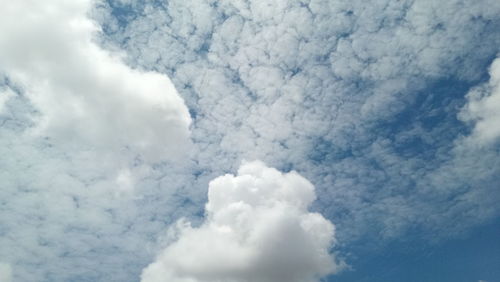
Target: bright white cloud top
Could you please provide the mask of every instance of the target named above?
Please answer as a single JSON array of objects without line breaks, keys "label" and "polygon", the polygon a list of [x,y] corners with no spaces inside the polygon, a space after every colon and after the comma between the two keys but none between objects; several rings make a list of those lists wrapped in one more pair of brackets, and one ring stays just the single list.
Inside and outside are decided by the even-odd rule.
[{"label": "bright white cloud top", "polygon": [[334,225],[319,214],[307,211],[309,206],[315,198],[314,186],[296,172],[282,173],[259,162],[244,163],[238,170],[238,175],[227,174],[211,181],[209,185],[208,202],[205,207],[205,220],[200,227],[191,227],[190,223],[183,221],[178,222],[175,232],[175,241],[160,254],[157,260],[143,271],[142,282],[210,282],[221,281],[244,282],[303,282],[316,281],[320,277],[338,270],[339,266],[329,254],[329,250],[334,240]]},{"label": "bright white cloud top", "polygon": [[140,154],[149,161],[157,161],[177,155],[188,142],[190,118],[187,108],[167,76],[153,72],[146,72],[132,69],[124,64],[119,56],[111,54],[93,42],[93,37],[98,28],[86,15],[93,2],[89,0],[71,1],[37,1],[21,0],[2,4],[0,15],[0,70],[8,75],[15,83],[19,85],[33,104],[42,113],[36,129],[66,144],[78,143],[110,152],[121,151],[125,146]]},{"label": "bright white cloud top", "polygon": [[492,143],[500,137],[500,58],[497,58],[489,68],[490,78],[489,82],[483,84],[473,89],[468,95],[468,103],[461,113],[461,118],[466,121],[476,122],[473,133],[469,140],[474,143],[482,145]]}]

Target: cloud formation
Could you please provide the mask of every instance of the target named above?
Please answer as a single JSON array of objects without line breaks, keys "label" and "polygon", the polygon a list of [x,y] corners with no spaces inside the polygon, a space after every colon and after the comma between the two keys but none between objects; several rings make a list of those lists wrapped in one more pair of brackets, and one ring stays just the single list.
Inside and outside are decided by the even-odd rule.
[{"label": "cloud formation", "polygon": [[0,262],[0,281],[5,282],[11,282],[12,280],[12,270],[10,264],[8,264]]},{"label": "cloud formation", "polygon": [[208,193],[208,201],[205,207],[205,221],[198,227],[192,227],[190,223],[185,221],[178,222],[172,235],[176,240],[163,250],[156,261],[143,270],[141,282],[213,282],[218,281],[247,282],[305,282],[316,281],[320,277],[338,270],[339,266],[329,254],[334,238],[334,225],[318,213],[309,212],[308,208],[315,198],[314,187],[310,182],[295,172],[283,173],[268,167],[261,162],[255,161],[241,165],[237,175],[227,174],[210,181]]},{"label": "cloud formation", "polygon": [[[467,126],[456,119],[470,86],[484,79],[486,67],[500,49],[500,2],[492,0],[465,1],[332,1],[310,0],[250,1],[172,1],[165,2],[148,1],[130,2],[105,1],[93,11],[103,26],[106,45],[123,47],[130,55],[129,63],[169,74],[194,115],[192,130],[197,169],[202,175],[234,170],[242,159],[260,159],[279,169],[295,169],[314,183],[320,196],[316,207],[337,223],[339,238],[347,241],[362,238],[395,238],[416,226],[421,230],[432,230],[444,226],[461,213],[471,214],[471,219],[466,224],[452,225],[442,234],[453,234],[492,217],[496,212],[483,212],[481,207],[489,205],[488,190],[492,195],[497,165],[484,159],[474,166],[475,175],[488,175],[483,179],[461,177],[459,172],[467,171],[478,152],[469,147],[468,152],[457,154],[454,145],[466,132]],[[455,200],[445,210],[441,201],[463,197]],[[192,184],[198,187],[205,184],[201,181]]]},{"label": "cloud formation", "polygon": [[[0,260],[9,264],[2,265],[2,275],[13,269],[11,274],[14,281],[112,281],[129,281],[132,277],[137,278],[149,256],[143,247],[154,242],[156,236],[164,227],[165,214],[175,216],[173,209],[181,202],[175,198],[158,199],[156,189],[161,190],[164,196],[174,194],[169,186],[158,188],[161,181],[172,182],[153,168],[153,164],[169,162],[186,153],[189,146],[189,131],[190,117],[186,106],[167,76],[156,72],[130,68],[123,61],[124,53],[105,51],[97,42],[100,31],[97,24],[87,16],[94,2],[89,0],[65,1],[56,0],[40,1],[22,0],[13,2],[0,0],[0,68]],[[121,270],[119,274],[103,269],[109,265]],[[183,174],[170,166],[169,171],[178,176]],[[156,213],[163,214],[161,220],[156,218]],[[1,282],[8,278],[0,277]]]},{"label": "cloud formation", "polygon": [[56,0],[41,2],[24,0],[6,4],[0,13],[0,70],[19,86],[40,114],[36,122],[36,132],[43,136],[49,136],[73,149],[80,144],[107,152],[120,152],[127,148],[139,154],[148,161],[159,161],[183,151],[181,147],[188,143],[188,129],[190,119],[187,108],[167,76],[154,72],[146,72],[131,68],[125,65],[120,57],[103,50],[92,40],[99,28],[86,15],[93,2],[89,0],[68,2]]},{"label": "cloud formation", "polygon": [[474,123],[474,127],[471,138],[469,141],[484,145],[490,144],[495,141],[500,137],[500,58],[496,58],[491,65],[489,70],[490,78],[488,82],[474,88],[467,96],[468,102],[460,114],[462,120]]},{"label": "cloud formation", "polygon": [[[12,265],[14,281],[136,281],[144,267],[156,256],[158,234],[183,215],[196,225],[202,218],[209,180],[239,167],[242,159],[260,159],[282,171],[296,170],[314,184],[318,197],[310,207],[335,223],[337,241],[347,248],[359,242],[386,242],[419,230],[434,237],[454,235],[500,215],[500,154],[495,142],[479,148],[457,144],[484,117],[476,111],[470,126],[457,119],[470,87],[487,81],[487,67],[500,50],[500,2],[495,0],[461,1],[402,0],[398,1],[249,0],[245,1],[180,0],[158,1],[107,0],[97,1],[1,1],[1,9],[0,88],[0,201],[0,259]],[[194,145],[182,164],[163,162],[182,150],[187,132],[187,110],[178,101],[165,75],[172,79],[192,114],[191,135]],[[86,16],[86,10],[99,22],[104,33]],[[486,107],[486,91],[484,97],[473,103]]]}]

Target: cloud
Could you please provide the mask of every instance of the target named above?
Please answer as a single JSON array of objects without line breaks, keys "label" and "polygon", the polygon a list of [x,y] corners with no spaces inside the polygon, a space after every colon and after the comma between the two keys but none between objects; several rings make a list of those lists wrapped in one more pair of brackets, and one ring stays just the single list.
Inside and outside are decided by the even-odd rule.
[{"label": "cloud", "polygon": [[[24,0],[11,3],[0,1],[4,8],[0,10],[0,153],[0,258],[10,263],[13,281],[78,281],[82,280],[109,281],[113,280],[126,281],[138,276],[143,265],[138,262],[150,260],[146,245],[154,243],[155,237],[165,227],[164,218],[183,215],[183,211],[172,211],[183,202],[174,196],[174,188],[168,185],[160,187],[161,182],[175,183],[175,177],[183,176],[183,161],[189,148],[189,132],[190,118],[187,108],[166,74],[131,68],[123,62],[123,53],[106,51],[97,43],[100,31],[96,23],[87,16],[94,1],[80,0],[70,2],[55,0],[41,2]],[[109,273],[108,265],[116,265],[121,274]],[[155,169],[156,164],[173,174],[168,175]],[[163,163],[177,159],[175,167]],[[2,273],[10,269],[2,265]]]},{"label": "cloud", "polygon": [[15,94],[10,88],[9,88],[5,88],[7,89],[0,90],[0,115],[4,111],[5,105],[10,98],[16,95]]},{"label": "cloud", "polygon": [[[496,181],[493,162],[484,158],[475,165],[474,171],[488,178],[466,178],[459,175],[472,161],[475,151],[466,152],[467,158],[455,156],[454,144],[466,132],[466,126],[456,119],[469,87],[484,79],[485,67],[498,52],[499,40],[500,5],[498,1],[484,0],[465,3],[461,1],[304,1],[295,0],[269,1],[172,1],[162,3],[148,2],[121,4],[108,0],[92,12],[106,30],[104,42],[126,49],[131,64],[169,74],[194,115],[192,130],[197,173],[217,174],[236,169],[242,159],[260,159],[279,169],[295,169],[314,183],[320,196],[315,206],[339,226],[338,237],[346,241],[381,237],[388,239],[400,236],[410,229],[433,230],[449,222],[462,211],[471,214],[471,221],[451,228],[465,229],[494,216],[495,212],[483,212],[481,207],[489,207],[490,200],[484,197]],[[443,207],[442,202],[460,195],[466,193],[462,200]],[[193,183],[198,191],[206,184],[200,181]],[[455,229],[442,234],[456,234]],[[123,9],[130,13],[117,15]]]},{"label": "cloud", "polygon": [[155,72],[132,69],[123,63],[120,56],[103,50],[93,41],[99,27],[87,17],[87,12],[94,2],[89,0],[76,1],[71,3],[57,0],[41,2],[25,0],[7,4],[0,14],[0,51],[1,71],[21,87],[24,94],[41,114],[36,120],[37,126],[35,131],[38,135],[54,137],[55,141],[74,149],[80,144],[107,152],[122,152],[126,149],[133,151],[149,161],[158,161],[175,156],[187,148],[190,119],[187,108],[167,76]]},{"label": "cloud", "polygon": [[476,143],[478,145],[487,145],[492,143],[500,137],[500,58],[496,58],[491,65],[489,70],[490,78],[488,82],[476,87],[467,94],[468,101],[460,113],[460,117],[463,121],[474,123],[474,128],[472,134],[469,138],[468,142]]},{"label": "cloud", "polygon": [[205,207],[205,221],[198,227],[192,227],[189,222],[181,221],[177,223],[174,233],[175,240],[161,252],[156,261],[143,270],[141,282],[204,282],[213,281],[254,282],[295,282],[316,281],[321,276],[338,271],[340,267],[328,253],[334,241],[334,225],[318,213],[309,212],[308,208],[315,198],[314,187],[310,182],[295,172],[282,173],[257,161],[241,165],[237,175],[227,174],[211,181],[209,185],[208,201]]},{"label": "cloud", "polygon": [[[154,259],[159,234],[180,217],[186,216],[195,226],[202,218],[209,180],[239,167],[242,159],[260,159],[282,171],[296,170],[314,184],[318,197],[310,207],[335,223],[337,241],[348,248],[360,240],[384,242],[419,229],[435,237],[452,235],[500,215],[499,198],[500,166],[497,146],[488,146],[478,150],[468,147],[455,148],[456,140],[467,133],[467,125],[456,119],[470,86],[487,81],[486,67],[498,53],[500,44],[500,2],[495,0],[451,1],[324,1],[320,0],[260,1],[206,1],[202,0],[140,1],[18,1],[12,3],[0,0],[5,8],[0,11],[1,69],[9,78],[2,82],[16,94],[7,99],[0,116],[0,258],[11,263],[16,281],[136,281],[145,265]],[[152,105],[166,105],[167,100],[150,81],[169,88],[165,74],[170,77],[192,113],[191,136],[193,143],[191,154],[181,162],[163,163],[183,150],[187,127],[185,108],[150,110]],[[86,10],[100,23],[103,33],[86,17]],[[171,115],[179,117],[170,123],[162,119]],[[174,91],[164,91],[172,98]],[[123,61],[134,68],[128,70]],[[125,50],[125,56],[115,50]]]},{"label": "cloud", "polygon": [[10,265],[10,264],[0,262],[0,281],[5,282],[11,282],[12,280],[12,269]]}]

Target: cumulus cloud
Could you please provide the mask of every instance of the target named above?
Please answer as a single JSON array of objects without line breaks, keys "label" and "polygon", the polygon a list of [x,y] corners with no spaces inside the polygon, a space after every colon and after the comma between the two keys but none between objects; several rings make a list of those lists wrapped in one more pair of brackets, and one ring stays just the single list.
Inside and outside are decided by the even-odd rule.
[{"label": "cumulus cloud", "polygon": [[0,13],[0,70],[18,84],[34,106],[41,114],[37,120],[36,132],[40,135],[54,137],[56,141],[74,148],[75,143],[94,148],[103,149],[107,152],[119,152],[125,149],[131,150],[141,155],[149,161],[157,161],[174,156],[188,143],[188,129],[190,118],[186,107],[167,76],[162,74],[132,69],[123,63],[121,57],[103,50],[94,42],[93,38],[98,30],[97,25],[87,17],[87,12],[94,1],[86,0],[68,2],[56,0],[40,2],[36,1],[24,0],[11,3],[3,3]]},{"label": "cumulus cloud", "polygon": [[[462,136],[464,125],[455,119],[470,86],[486,80],[485,67],[500,50],[500,2],[495,0],[461,1],[404,0],[396,1],[251,0],[247,1],[178,0],[160,1],[109,0],[93,2],[83,1],[1,1],[0,22],[0,68],[10,78],[0,84],[9,84],[13,92],[3,97],[6,87],[0,90],[5,103],[0,118],[0,258],[11,263],[15,281],[136,281],[146,263],[152,261],[156,237],[177,218],[188,215],[193,223],[201,218],[208,182],[217,176],[237,169],[242,159],[262,159],[271,166],[287,171],[294,169],[314,183],[319,198],[311,205],[337,225],[336,239],[346,244],[363,237],[380,243],[411,230],[430,230],[433,237],[439,232],[447,236],[499,215],[500,158],[496,149],[451,153],[457,136]],[[156,85],[168,85],[165,74],[172,79],[192,114],[193,161],[186,165],[160,163],[152,165],[130,155],[141,155],[148,161],[162,160],[181,149],[183,135],[172,124],[187,126],[185,109],[172,123],[165,121],[171,112]],[[102,26],[103,34],[86,16],[84,10],[89,10]],[[101,50],[93,41],[103,48],[126,50],[127,56]],[[123,60],[136,69],[126,69]],[[26,135],[35,128],[38,135]]]},{"label": "cumulus cloud", "polygon": [[221,281],[244,282],[297,282],[316,281],[320,277],[338,270],[339,266],[328,252],[334,241],[334,225],[318,213],[309,212],[308,208],[316,196],[312,184],[296,172],[283,173],[260,162],[255,161],[241,165],[237,175],[227,174],[211,181],[209,185],[208,201],[205,207],[205,221],[198,227],[192,227],[190,223],[185,221],[178,222],[174,232],[175,241],[163,250],[155,262],[146,267],[142,274],[142,282],[198,282]]},{"label": "cumulus cloud", "polygon": [[460,113],[460,118],[465,121],[474,123],[474,128],[469,140],[471,142],[481,145],[485,145],[490,144],[500,137],[500,58],[496,58],[491,65],[489,70],[490,78],[488,82],[476,87],[467,94],[468,102]]}]

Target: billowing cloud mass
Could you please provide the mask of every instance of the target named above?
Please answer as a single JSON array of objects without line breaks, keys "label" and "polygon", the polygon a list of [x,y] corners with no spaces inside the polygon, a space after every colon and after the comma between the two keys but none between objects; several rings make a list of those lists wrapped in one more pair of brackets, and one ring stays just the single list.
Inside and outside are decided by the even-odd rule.
[{"label": "billowing cloud mass", "polygon": [[162,74],[131,69],[122,62],[120,57],[103,50],[93,42],[93,37],[98,28],[86,15],[93,2],[89,0],[71,1],[36,1],[24,0],[2,4],[0,15],[0,70],[20,88],[40,114],[36,121],[36,130],[39,134],[53,137],[72,148],[82,143],[92,148],[103,149],[107,152],[120,152],[127,148],[141,155],[149,161],[158,161],[182,151],[181,147],[187,144],[190,118],[186,107],[168,78]]},{"label": "billowing cloud mass", "polygon": [[334,225],[318,213],[309,212],[308,208],[315,198],[314,185],[295,172],[282,173],[258,161],[243,164],[239,169],[237,176],[229,174],[214,179],[209,183],[208,201],[205,207],[205,220],[200,227],[192,227],[189,222],[181,221],[177,224],[174,237],[175,241],[163,250],[155,262],[150,265],[142,272],[142,282],[276,282],[303,282],[316,281],[320,277],[336,271],[339,267],[329,255],[329,250],[334,240]]},{"label": "billowing cloud mass", "polygon": [[483,145],[493,142],[500,137],[500,58],[496,58],[491,65],[489,70],[490,78],[488,82],[476,87],[467,95],[468,101],[460,116],[464,120],[474,122],[474,127],[470,142],[471,141]]}]

